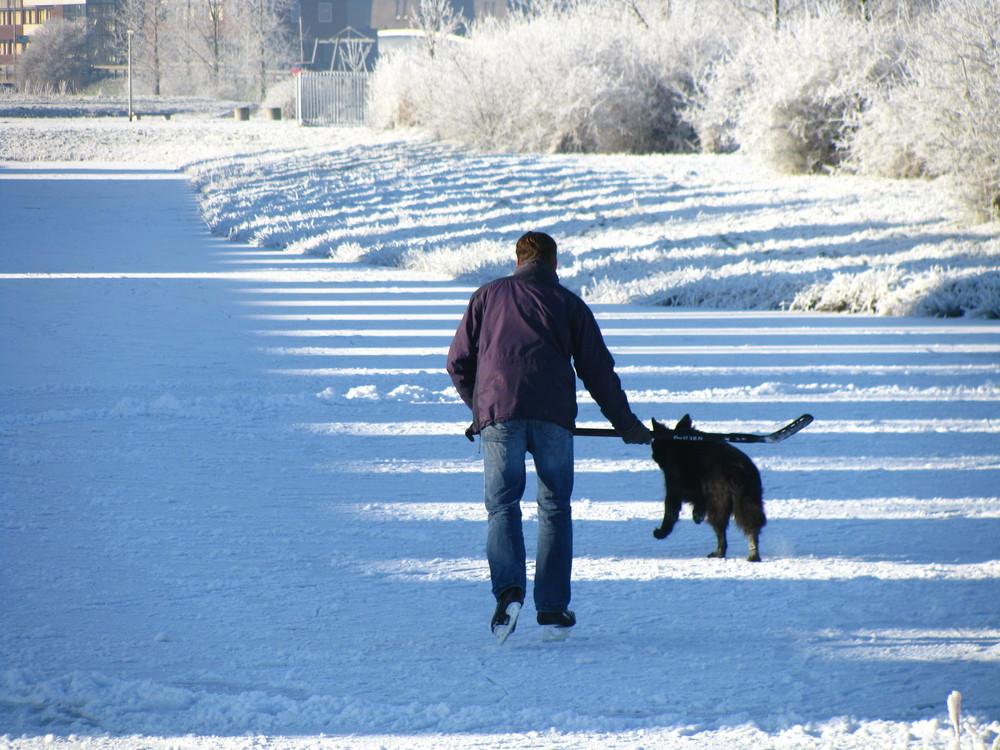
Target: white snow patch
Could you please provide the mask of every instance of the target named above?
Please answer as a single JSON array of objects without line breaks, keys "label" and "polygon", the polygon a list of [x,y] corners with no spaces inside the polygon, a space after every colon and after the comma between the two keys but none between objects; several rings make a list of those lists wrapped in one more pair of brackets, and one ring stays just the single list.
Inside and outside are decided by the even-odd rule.
[{"label": "white snow patch", "polygon": [[[553,748],[950,748],[947,696],[961,690],[966,723],[986,748],[1000,735],[996,640],[1000,327],[987,319],[882,318],[773,310],[798,305],[889,313],[989,315],[1000,246],[995,226],[968,227],[947,213],[938,183],[766,177],[735,157],[480,156],[418,136],[230,122],[6,119],[0,125],[2,158],[132,159],[130,163],[0,163],[4,214],[0,301],[0,501],[4,573],[0,587],[0,747],[39,748]],[[578,440],[576,631],[566,643],[542,645],[529,612],[502,650],[490,639],[479,460],[461,433],[470,417],[443,374],[445,336],[413,338],[409,330],[445,331],[480,281],[509,272],[512,241],[526,228],[550,228],[561,242],[563,280],[595,304],[629,392],[707,430],[765,432],[807,409],[817,422],[788,442],[754,449],[769,499],[763,564],[744,562],[739,532],[731,532],[732,560],[706,560],[711,532],[686,520],[661,544],[648,533],[662,512],[662,477],[643,449],[612,440]],[[325,331],[324,322],[360,338],[261,351],[255,331]],[[191,165],[204,217],[219,234],[257,246],[236,245],[206,235],[176,166]],[[581,399],[580,425],[605,426],[595,406]],[[533,556],[535,528],[529,495],[525,543]]]}]

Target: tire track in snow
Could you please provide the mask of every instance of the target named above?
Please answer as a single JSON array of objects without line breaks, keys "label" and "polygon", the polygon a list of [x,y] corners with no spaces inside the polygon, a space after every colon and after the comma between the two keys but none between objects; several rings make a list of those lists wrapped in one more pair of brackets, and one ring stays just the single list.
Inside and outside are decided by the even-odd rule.
[{"label": "tire track in snow", "polygon": [[[888,581],[913,580],[937,580],[964,581],[1000,578],[1000,559],[980,563],[914,563],[833,558],[798,557],[792,558],[771,557],[759,564],[745,564],[742,560],[677,559],[612,557],[604,558],[578,557],[574,559],[573,581],[583,582],[606,581],[703,580],[786,580],[829,581],[869,578]],[[353,563],[360,574],[383,576],[391,579],[418,582],[460,581],[489,581],[489,574],[482,560],[471,558],[408,559],[390,561]]]},{"label": "tire track in snow", "polygon": [[[819,327],[812,329],[805,327],[760,329],[748,327],[710,328],[625,328],[601,327],[605,340],[612,341],[617,337],[678,337],[699,338],[707,336],[722,336],[738,339],[749,336],[756,337],[794,336],[813,339],[818,336],[889,337],[923,335],[929,332],[915,327],[902,326],[898,329],[847,329],[840,327]],[[461,316],[446,316],[439,314],[424,314],[419,316],[399,316],[383,315],[379,317],[356,315],[330,315],[322,319],[330,321],[359,322],[365,320],[392,322],[406,320],[453,320],[456,325],[448,328],[372,328],[349,329],[325,328],[266,330],[256,331],[257,335],[311,338],[316,337],[333,337],[432,338],[452,339]],[[933,329],[933,335],[950,337],[955,335],[996,334],[996,327],[983,325],[964,327],[952,326]],[[313,320],[314,316],[249,316],[253,318],[275,320]]]},{"label": "tire track in snow", "polygon": [[[861,387],[841,387],[836,384],[815,384],[766,383],[755,387],[717,388],[691,391],[651,390],[628,390],[629,399],[632,404],[723,403],[802,403],[905,401],[909,402],[974,401],[1000,402],[1000,386],[989,384],[976,387],[956,386],[921,388],[893,386]],[[425,403],[429,397],[435,402],[460,403],[458,395],[450,386],[442,391],[433,391],[425,387],[400,384],[386,390],[373,385],[362,386],[367,400],[408,401],[412,403]],[[349,400],[357,397],[359,386],[347,390],[328,388],[323,393],[324,400],[333,401]],[[577,393],[578,403],[594,403],[586,390]]]},{"label": "tire track in snow", "polygon": [[[833,354],[848,355],[892,355],[915,354],[937,355],[948,354],[1000,354],[1000,344],[944,344],[929,343],[923,344],[889,345],[831,345],[773,346],[741,345],[697,346],[608,346],[615,356],[641,355],[648,356],[744,355],[801,355],[820,356]],[[304,347],[264,347],[263,351],[276,355],[368,357],[380,356],[395,357],[422,356],[447,357],[448,346],[431,347],[423,346],[359,347],[355,346],[337,347],[308,346]]]},{"label": "tire track in snow", "polygon": [[[827,433],[884,434],[982,433],[987,434],[1000,433],[1000,418],[994,419],[913,419],[849,421],[845,420],[823,420],[821,424],[822,430]],[[392,422],[364,422],[358,421],[303,424],[297,427],[317,434],[369,436],[403,437],[416,435],[453,436],[461,434],[467,426],[467,422],[406,421]],[[731,420],[699,422],[699,428],[709,432],[752,432],[766,427],[757,422]],[[604,427],[603,423],[577,422],[579,427]]]},{"label": "tire track in snow", "polygon": [[[1000,497],[917,498],[913,497],[867,497],[844,499],[821,499],[809,498],[765,499],[765,507],[769,519],[826,520],[938,519],[949,518],[1000,518]],[[358,504],[346,510],[357,517],[385,522],[435,521],[448,522],[481,522],[486,518],[482,502],[381,502]],[[573,501],[573,518],[582,521],[613,522],[645,521],[656,518],[662,504],[658,501],[598,501],[579,499]],[[537,507],[531,501],[523,504],[523,516],[528,519],[537,518]]]},{"label": "tire track in snow", "polygon": [[[910,472],[923,471],[1000,471],[1000,455],[937,457],[832,456],[784,457],[755,456],[754,461],[763,472],[849,472],[882,471]],[[375,460],[335,462],[324,466],[330,472],[348,474],[410,473],[423,474],[458,473],[479,473],[482,465],[478,459],[458,460],[383,459]],[[608,474],[658,472],[657,467],[645,459],[576,459],[576,474]]]}]

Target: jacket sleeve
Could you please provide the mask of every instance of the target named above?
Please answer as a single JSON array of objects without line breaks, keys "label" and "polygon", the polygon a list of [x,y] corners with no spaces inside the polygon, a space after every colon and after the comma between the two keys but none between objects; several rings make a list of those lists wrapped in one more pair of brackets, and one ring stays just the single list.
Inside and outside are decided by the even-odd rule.
[{"label": "jacket sleeve", "polygon": [[614,369],[615,362],[605,342],[591,310],[581,302],[576,313],[573,335],[574,341],[574,365],[578,376],[605,416],[617,430],[624,431],[634,426],[638,419],[632,411],[618,376]]},{"label": "jacket sleeve", "polygon": [[478,297],[474,296],[470,302],[450,346],[447,362],[447,371],[462,400],[474,412],[474,394],[478,363],[478,344],[481,319],[481,308]]}]

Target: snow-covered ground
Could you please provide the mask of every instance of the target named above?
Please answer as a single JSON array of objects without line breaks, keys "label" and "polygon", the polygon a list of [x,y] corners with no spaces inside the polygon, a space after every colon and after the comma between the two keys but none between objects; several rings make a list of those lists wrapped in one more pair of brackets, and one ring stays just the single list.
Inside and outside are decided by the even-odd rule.
[{"label": "snow-covered ground", "polygon": [[477,284],[506,272],[511,244],[527,225],[548,227],[561,243],[562,281],[592,302],[635,302],[679,307],[855,312],[891,315],[1000,316],[1000,225],[966,223],[949,181],[896,180],[850,177],[775,177],[739,155],[482,155],[413,134],[302,128],[290,122],[238,122],[189,114],[130,123],[123,118],[60,120],[7,119],[0,130],[0,159],[134,159],[185,167],[202,196],[203,217],[216,233],[254,245],[447,275]]},{"label": "snow-covered ground", "polygon": [[[577,438],[575,607],[581,624],[566,643],[541,643],[531,610],[503,648],[491,639],[478,454],[461,434],[469,418],[442,369],[445,350],[468,296],[481,277],[503,272],[511,238],[524,228],[549,228],[569,255],[567,284],[643,297],[641,264],[689,252],[696,265],[727,268],[726,239],[734,256],[796,252],[811,270],[836,254],[874,257],[885,245],[915,256],[951,243],[950,267],[996,269],[997,229],[961,225],[932,184],[773,179],[713,157],[478,157],[410,135],[299,129],[292,124],[173,120],[128,131],[119,120],[0,120],[0,347],[0,521],[2,528],[0,747],[201,748],[949,748],[954,740],[945,701],[953,690],[963,695],[963,748],[990,747],[1000,731],[1000,323],[984,318],[890,317],[620,304],[596,293],[594,306],[638,414],[670,421],[689,412],[702,429],[766,432],[807,411],[817,422],[783,444],[745,447],[761,468],[769,516],[759,565],[744,562],[745,540],[733,529],[730,560],[707,560],[713,534],[685,518],[665,542],[652,539],[662,508],[662,478],[645,449],[599,438]],[[449,276],[461,243],[495,254]],[[745,257],[749,283],[773,289],[764,260]],[[597,407],[581,396],[581,424],[601,424]],[[360,260],[398,261],[411,246],[410,268],[364,265]],[[656,221],[628,219],[631,204],[651,207]],[[200,217],[219,229],[256,247],[209,235]],[[668,183],[679,193],[675,212],[662,202]]]}]

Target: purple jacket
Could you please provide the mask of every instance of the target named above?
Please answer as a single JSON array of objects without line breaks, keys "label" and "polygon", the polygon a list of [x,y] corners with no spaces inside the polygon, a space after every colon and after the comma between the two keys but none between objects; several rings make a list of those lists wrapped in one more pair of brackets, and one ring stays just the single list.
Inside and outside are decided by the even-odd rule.
[{"label": "purple jacket", "polygon": [[637,422],[614,368],[614,363],[591,310],[578,296],[559,284],[556,272],[546,263],[531,262],[520,265],[513,275],[486,284],[473,294],[449,350],[447,369],[458,392],[473,413],[474,433],[491,424],[517,419],[533,419],[551,422],[572,430],[577,413],[576,376],[580,378],[606,417],[618,431],[628,429]]}]

